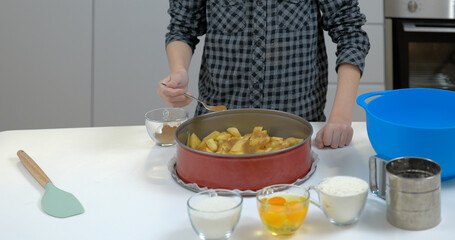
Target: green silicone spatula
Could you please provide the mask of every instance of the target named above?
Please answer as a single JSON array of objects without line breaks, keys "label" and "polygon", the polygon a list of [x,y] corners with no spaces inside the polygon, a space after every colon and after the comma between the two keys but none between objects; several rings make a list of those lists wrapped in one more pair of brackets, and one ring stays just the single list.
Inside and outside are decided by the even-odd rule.
[{"label": "green silicone spatula", "polygon": [[78,200],[74,195],[68,192],[62,190],[58,188],[54,185],[43,171],[30,156],[26,154],[23,150],[19,150],[17,154],[23,164],[26,168],[45,190],[45,192],[41,200],[41,206],[43,211],[52,216],[62,218],[80,214],[84,213],[84,208]]}]

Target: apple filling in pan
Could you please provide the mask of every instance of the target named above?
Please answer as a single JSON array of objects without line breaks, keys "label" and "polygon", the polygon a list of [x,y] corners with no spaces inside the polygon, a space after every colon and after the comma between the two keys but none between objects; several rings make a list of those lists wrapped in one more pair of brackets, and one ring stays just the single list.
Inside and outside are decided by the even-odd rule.
[{"label": "apple filling in pan", "polygon": [[267,130],[263,130],[262,126],[256,126],[251,133],[248,133],[242,136],[236,127],[231,127],[222,132],[216,131],[212,132],[201,140],[195,133],[189,134],[186,145],[190,147],[198,150],[212,153],[229,154],[245,154],[264,153],[279,150],[293,146],[303,141],[303,139],[292,137],[287,138],[277,137],[272,137],[268,135]]}]

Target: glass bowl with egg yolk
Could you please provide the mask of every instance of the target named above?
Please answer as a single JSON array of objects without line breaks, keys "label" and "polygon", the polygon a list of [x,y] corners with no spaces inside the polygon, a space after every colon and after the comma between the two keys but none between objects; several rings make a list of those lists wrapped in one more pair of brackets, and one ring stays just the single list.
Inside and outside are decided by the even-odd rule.
[{"label": "glass bowl with egg yolk", "polygon": [[307,189],[299,186],[287,184],[279,184],[266,187],[258,191],[256,196],[257,202],[257,206],[260,218],[265,227],[270,231],[273,236],[282,237],[291,236],[300,228],[306,217],[309,205],[309,193]]}]

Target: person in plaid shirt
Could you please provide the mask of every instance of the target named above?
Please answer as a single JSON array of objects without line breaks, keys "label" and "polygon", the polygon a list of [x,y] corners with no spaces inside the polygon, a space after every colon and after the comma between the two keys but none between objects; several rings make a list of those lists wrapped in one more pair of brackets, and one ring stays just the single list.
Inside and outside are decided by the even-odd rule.
[{"label": "person in plaid shirt", "polygon": [[[332,110],[326,124],[317,134],[315,140],[317,147],[322,148],[326,146],[334,148],[346,146],[351,142],[353,131],[351,126],[353,110],[359,82],[364,67],[365,59],[370,47],[368,36],[361,28],[367,19],[360,11],[357,0],[170,0],[169,14],[171,18],[166,37],[166,50],[170,67],[170,75],[160,81],[158,93],[164,102],[173,107],[183,107],[190,103],[191,99],[183,95],[189,84],[188,70],[193,53],[199,41],[198,37],[205,34],[205,40],[198,83],[200,99],[211,105],[226,105],[228,109],[245,108],[264,108],[289,112],[302,117],[309,121],[327,121],[324,112],[328,80],[328,66],[323,31],[327,31],[333,42],[337,43],[337,54],[336,68],[338,79],[335,99]],[[199,104],[195,111],[196,116],[208,112]],[[160,84],[165,82],[167,87]]]}]

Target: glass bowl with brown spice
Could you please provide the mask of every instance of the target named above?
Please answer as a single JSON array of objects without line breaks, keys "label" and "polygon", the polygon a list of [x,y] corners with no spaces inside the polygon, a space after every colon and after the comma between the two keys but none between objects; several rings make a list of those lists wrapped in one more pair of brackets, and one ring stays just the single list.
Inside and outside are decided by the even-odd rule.
[{"label": "glass bowl with brown spice", "polygon": [[174,133],[179,125],[188,119],[188,112],[181,108],[159,108],[147,112],[145,115],[145,124],[148,134],[157,145],[165,147],[174,145],[175,143]]}]

